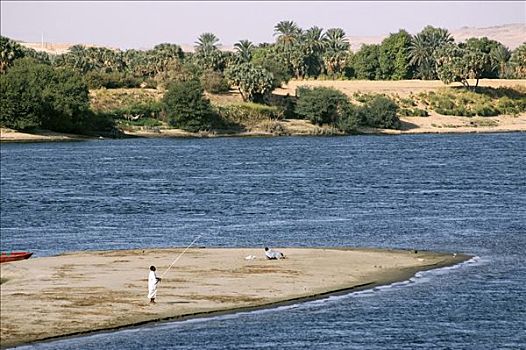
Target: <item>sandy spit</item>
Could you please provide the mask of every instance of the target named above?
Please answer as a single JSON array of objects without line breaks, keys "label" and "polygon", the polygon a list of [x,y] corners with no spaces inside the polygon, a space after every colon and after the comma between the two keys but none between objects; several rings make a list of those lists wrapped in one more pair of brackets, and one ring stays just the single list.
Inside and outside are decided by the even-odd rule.
[{"label": "sandy spit", "polygon": [[156,265],[159,277],[184,249],[157,249],[79,252],[1,264],[1,347],[8,347],[43,340],[166,320],[174,320],[269,307],[341,293],[406,280],[419,271],[457,264],[468,259],[468,255],[403,250],[355,249],[324,249],[282,248],[288,259],[274,261],[266,260],[262,249],[248,248],[227,249],[221,248],[191,248],[182,257],[163,277],[159,289],[156,304],[150,304],[147,295],[147,278],[150,265]]}]

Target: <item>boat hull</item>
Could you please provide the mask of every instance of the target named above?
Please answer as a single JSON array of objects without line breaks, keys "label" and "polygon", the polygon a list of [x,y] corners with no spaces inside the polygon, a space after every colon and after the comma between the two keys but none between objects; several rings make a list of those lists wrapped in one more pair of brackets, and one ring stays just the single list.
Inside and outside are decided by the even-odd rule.
[{"label": "boat hull", "polygon": [[0,263],[9,262],[14,261],[27,259],[31,257],[33,253],[27,252],[2,252],[0,255]]}]

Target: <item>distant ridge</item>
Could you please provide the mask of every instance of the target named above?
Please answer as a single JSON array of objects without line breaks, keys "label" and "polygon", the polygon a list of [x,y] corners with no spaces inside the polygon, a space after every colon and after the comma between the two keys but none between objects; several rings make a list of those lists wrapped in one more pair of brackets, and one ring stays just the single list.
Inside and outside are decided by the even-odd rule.
[{"label": "distant ridge", "polygon": [[[516,48],[526,41],[526,24],[519,23],[479,28],[473,27],[462,27],[458,29],[449,30],[456,42],[461,42],[471,37],[486,37],[500,42],[512,50]],[[44,51],[53,54],[60,54],[68,51],[71,46],[76,44],[60,43],[50,43],[46,42],[42,43],[18,42],[23,46],[32,48],[38,51]],[[351,48],[354,52],[358,51],[363,44],[380,44],[382,40],[388,36],[388,34],[380,36],[348,36],[351,44]],[[194,47],[190,44],[182,44],[176,43],[186,52],[194,52]],[[222,51],[233,51],[233,45],[223,45],[221,48]],[[89,47],[102,47],[102,45],[90,44],[82,44]]]},{"label": "distant ridge", "polygon": [[[449,30],[457,43],[462,42],[469,38],[474,37],[480,38],[485,37],[500,42],[512,50],[516,48],[526,41],[526,24],[516,23],[482,28],[470,27],[465,26],[458,29]],[[351,48],[354,52],[358,51],[363,44],[379,44],[389,35],[384,35],[382,36],[348,36],[351,43]],[[414,35],[415,33],[410,33]]]},{"label": "distant ridge", "polygon": [[471,37],[486,37],[500,42],[512,50],[516,48],[526,41],[526,24],[508,24],[504,25],[481,28],[463,27],[459,29],[450,31],[457,42],[461,42]]}]

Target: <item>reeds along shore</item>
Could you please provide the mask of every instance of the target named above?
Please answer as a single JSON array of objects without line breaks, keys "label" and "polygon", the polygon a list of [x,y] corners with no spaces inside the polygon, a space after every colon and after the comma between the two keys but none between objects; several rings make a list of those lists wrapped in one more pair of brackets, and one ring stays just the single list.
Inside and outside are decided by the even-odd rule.
[{"label": "reeds along shore", "polygon": [[272,261],[265,258],[263,249],[242,248],[238,249],[189,249],[160,282],[156,302],[152,305],[147,297],[147,279],[150,265],[155,265],[161,274],[184,248],[172,249],[107,251],[71,253],[53,257],[36,258],[1,265],[2,284],[1,303],[1,345],[5,347],[47,339],[170,319],[179,319],[258,308],[322,297],[332,293],[341,293],[358,288],[366,288],[406,280],[419,271],[457,264],[470,257],[460,254],[425,252],[406,250],[352,249],[318,249],[278,248],[288,259]]}]

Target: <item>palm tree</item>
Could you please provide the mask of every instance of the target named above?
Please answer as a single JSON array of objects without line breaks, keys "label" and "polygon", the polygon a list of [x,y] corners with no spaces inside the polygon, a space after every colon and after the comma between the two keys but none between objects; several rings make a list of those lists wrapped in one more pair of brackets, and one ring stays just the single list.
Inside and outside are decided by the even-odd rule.
[{"label": "palm tree", "polygon": [[205,54],[218,49],[220,39],[213,33],[206,32],[206,33],[201,34],[198,39],[195,43],[196,44],[195,48],[197,52],[201,52],[205,53]]},{"label": "palm tree", "polygon": [[327,30],[323,37],[323,41],[325,45],[326,50],[331,51],[337,52],[344,51],[348,51],[350,46],[349,41],[346,37],[344,30],[340,28],[332,28]]},{"label": "palm tree", "polygon": [[325,49],[324,60],[327,71],[333,74],[341,73],[348,57],[350,45],[345,33],[342,28],[332,28],[327,30],[323,37],[323,41]]},{"label": "palm tree", "polygon": [[323,33],[323,29],[319,27],[315,26],[312,27],[304,31],[303,35],[304,41],[310,43],[319,43],[322,41]]},{"label": "palm tree", "polygon": [[295,22],[291,21],[280,21],[274,28],[274,35],[277,35],[277,43],[287,47],[291,46],[296,43],[298,39],[302,32],[301,28],[299,28]]},{"label": "palm tree", "polygon": [[505,75],[506,65],[509,60],[511,56],[511,53],[509,49],[503,45],[499,45],[499,46],[495,48],[496,49],[490,51],[491,60],[497,65],[499,72],[499,77],[503,77]]},{"label": "palm tree", "polygon": [[426,26],[421,32],[414,36],[409,51],[410,63],[416,67],[421,78],[426,79],[437,79],[436,66],[436,61],[435,54],[437,50],[447,44],[453,43],[455,41],[447,29],[439,28],[435,28],[431,26]]},{"label": "palm tree", "polygon": [[[433,48],[436,49],[446,44],[455,42],[452,36],[448,31],[447,29],[441,28],[435,28],[431,27],[429,28],[430,32],[430,44],[431,42]],[[429,27],[429,26],[424,29],[424,30]]]},{"label": "palm tree", "polygon": [[302,39],[302,49],[305,55],[304,59],[306,66],[306,74],[313,76],[317,76],[323,72],[323,61],[322,57],[324,52],[323,33],[323,29],[316,26],[314,26],[303,32]]},{"label": "palm tree", "polygon": [[409,56],[410,60],[409,63],[417,68],[418,73],[422,79],[432,79],[431,63],[432,57],[432,53],[425,39],[421,34],[417,34],[412,40],[409,50]]},{"label": "palm tree", "polygon": [[248,40],[240,40],[239,42],[234,45],[234,47],[237,53],[241,60],[241,61],[245,63],[250,61],[252,57],[252,52],[254,48],[254,46],[252,42]]}]

